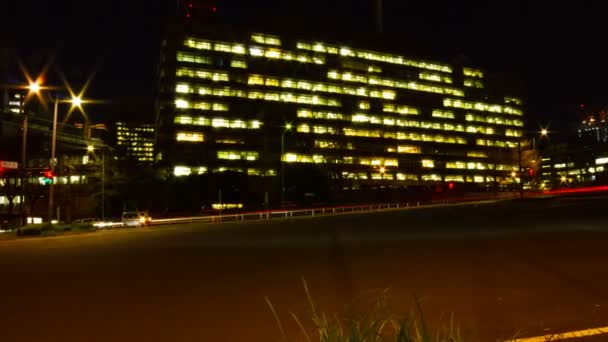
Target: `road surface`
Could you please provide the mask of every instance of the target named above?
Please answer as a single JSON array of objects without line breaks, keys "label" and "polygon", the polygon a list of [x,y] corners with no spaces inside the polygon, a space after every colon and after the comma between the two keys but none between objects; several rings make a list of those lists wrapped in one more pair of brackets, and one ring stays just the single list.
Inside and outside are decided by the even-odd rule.
[{"label": "road surface", "polygon": [[294,341],[303,341],[288,313],[295,312],[310,328],[309,316],[301,279],[306,279],[313,296],[322,310],[329,314],[340,312],[359,313],[380,289],[388,289],[390,308],[396,314],[410,313],[414,296],[419,297],[430,324],[437,325],[452,312],[471,341],[499,341],[516,336],[522,337],[608,326],[608,196],[568,197],[488,204],[312,218],[221,224],[192,224],[102,232],[87,235],[0,241],[0,341],[279,341],[280,333],[264,298],[271,300]]}]

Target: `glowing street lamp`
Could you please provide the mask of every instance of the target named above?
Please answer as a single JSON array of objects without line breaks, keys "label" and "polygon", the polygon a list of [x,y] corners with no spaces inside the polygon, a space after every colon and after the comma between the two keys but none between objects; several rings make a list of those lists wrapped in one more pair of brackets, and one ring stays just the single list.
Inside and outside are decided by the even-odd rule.
[{"label": "glowing street lamp", "polygon": [[82,98],[79,96],[74,96],[70,101],[73,107],[81,107],[83,102]]},{"label": "glowing street lamp", "polygon": [[40,92],[41,88],[41,87],[38,80],[31,82],[30,83],[28,87],[30,93],[34,93],[37,94]]},{"label": "glowing street lamp", "polygon": [[87,147],[87,151],[89,152],[93,152],[95,149],[93,145],[88,145]]},{"label": "glowing street lamp", "polygon": [[548,134],[548,130],[545,128],[543,128],[540,133],[541,133],[541,136],[547,136]]}]

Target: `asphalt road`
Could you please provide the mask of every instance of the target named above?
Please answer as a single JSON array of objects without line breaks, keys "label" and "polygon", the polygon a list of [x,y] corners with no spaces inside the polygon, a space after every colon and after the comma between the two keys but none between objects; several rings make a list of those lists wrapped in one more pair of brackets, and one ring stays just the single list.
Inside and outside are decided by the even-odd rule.
[{"label": "asphalt road", "polygon": [[284,320],[291,340],[303,341],[289,313],[294,311],[309,328],[309,316],[301,279],[305,278],[319,307],[328,314],[346,311],[355,315],[366,309],[365,301],[373,301],[380,289],[388,289],[390,309],[397,315],[411,312],[413,296],[419,297],[430,325],[441,325],[452,312],[471,341],[495,341],[509,338],[608,326],[608,195],[531,200],[519,203],[505,202],[490,204],[314,218],[222,224],[190,224],[177,226],[102,232],[88,235],[0,242],[0,341],[278,341],[281,334],[263,297],[268,297]]}]

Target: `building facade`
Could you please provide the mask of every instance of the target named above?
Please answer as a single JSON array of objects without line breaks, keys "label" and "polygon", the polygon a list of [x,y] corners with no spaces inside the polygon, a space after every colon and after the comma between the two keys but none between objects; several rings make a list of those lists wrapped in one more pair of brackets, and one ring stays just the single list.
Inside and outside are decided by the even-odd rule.
[{"label": "building facade", "polygon": [[518,167],[515,155],[524,124],[522,100],[488,91],[484,71],[467,66],[413,59],[400,55],[357,48],[343,44],[289,38],[257,33],[239,34],[210,31],[201,33],[168,35],[162,44],[159,84],[160,91],[157,119],[157,158],[171,167],[175,177],[216,172],[235,171],[254,177],[274,177],[279,175],[282,167],[305,164],[316,166],[328,172],[343,190],[368,184],[409,185],[439,184],[445,182],[464,183],[479,187],[513,185],[512,171]]},{"label": "building facade", "polygon": [[608,150],[607,146],[575,144],[577,145],[558,144],[549,147],[543,151],[540,166],[540,174],[542,181],[542,188],[549,189],[595,185],[603,185],[608,184]]},{"label": "building facade", "polygon": [[142,163],[152,163],[154,159],[153,154],[155,136],[154,135],[154,124],[148,124],[120,122],[116,122],[116,147],[120,154],[120,159],[131,160]]}]

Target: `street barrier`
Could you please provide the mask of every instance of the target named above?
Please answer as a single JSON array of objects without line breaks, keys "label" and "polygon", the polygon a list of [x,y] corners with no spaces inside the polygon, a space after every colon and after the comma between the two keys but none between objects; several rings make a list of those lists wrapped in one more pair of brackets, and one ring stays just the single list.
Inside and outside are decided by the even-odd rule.
[{"label": "street barrier", "polygon": [[282,219],[302,217],[309,217],[356,213],[370,212],[401,209],[407,208],[440,206],[452,204],[475,202],[489,202],[512,197],[512,195],[499,197],[495,196],[475,197],[452,199],[447,199],[424,202],[417,201],[413,202],[370,204],[346,206],[332,206],[311,208],[295,209],[281,209],[219,214],[215,215],[166,218],[152,219],[152,225],[161,225],[198,222],[203,223],[237,222],[248,221],[258,221],[274,219]]}]

